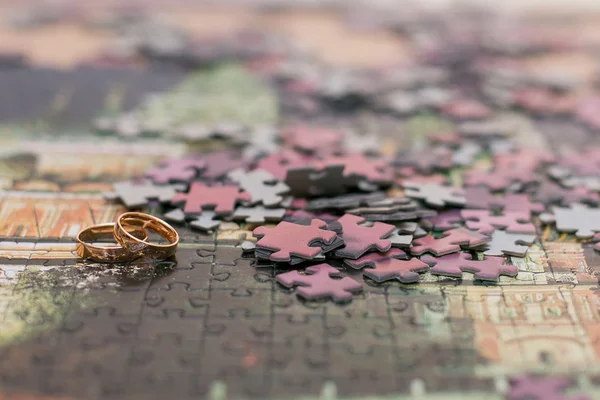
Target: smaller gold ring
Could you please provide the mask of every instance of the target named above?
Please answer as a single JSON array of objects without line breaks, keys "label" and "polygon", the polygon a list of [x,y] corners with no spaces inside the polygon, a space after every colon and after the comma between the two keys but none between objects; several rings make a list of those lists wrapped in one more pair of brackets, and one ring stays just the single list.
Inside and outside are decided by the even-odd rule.
[{"label": "smaller gold ring", "polygon": [[[99,246],[91,243],[104,239],[110,239],[115,241],[114,233],[115,223],[106,223],[89,227],[82,230],[76,235],[76,251],[79,257],[96,261],[109,263],[118,262],[127,262],[140,256],[118,244],[115,246]],[[148,235],[145,230],[135,226],[127,226],[134,236],[144,240],[148,239]]]},{"label": "smaller gold ring", "polygon": [[[164,260],[174,255],[179,241],[179,237],[176,230],[163,220],[147,214],[136,212],[126,212],[118,217],[117,221],[114,227],[114,235],[117,242],[130,251],[156,260]],[[146,240],[142,240],[129,232],[124,227],[132,226],[157,233],[161,237],[169,243],[164,245],[151,243]]]}]

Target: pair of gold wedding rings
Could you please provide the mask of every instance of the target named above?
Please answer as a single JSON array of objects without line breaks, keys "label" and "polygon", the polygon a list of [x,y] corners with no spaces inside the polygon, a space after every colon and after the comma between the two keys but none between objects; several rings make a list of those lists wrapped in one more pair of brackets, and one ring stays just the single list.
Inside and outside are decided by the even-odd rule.
[{"label": "pair of gold wedding rings", "polygon": [[[164,221],[151,215],[137,212],[128,212],[119,216],[116,222],[101,224],[89,227],[79,232],[76,238],[76,252],[82,258],[100,262],[112,263],[119,262],[127,262],[140,257],[147,257],[154,260],[164,260],[174,255],[179,241],[179,236],[176,230]],[[148,241],[150,237],[148,231],[153,232],[169,243],[166,244],[156,244]],[[116,241],[117,246],[107,246],[99,245],[100,241],[107,240]]]}]

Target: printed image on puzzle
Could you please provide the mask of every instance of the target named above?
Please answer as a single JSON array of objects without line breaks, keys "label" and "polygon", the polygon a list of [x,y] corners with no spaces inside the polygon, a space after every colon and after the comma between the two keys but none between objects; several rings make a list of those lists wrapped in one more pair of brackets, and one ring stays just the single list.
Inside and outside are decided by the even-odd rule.
[{"label": "printed image on puzzle", "polygon": [[598,16],[570,3],[569,14],[539,9],[505,14],[491,5],[475,9],[460,1],[438,9],[416,2],[343,4],[333,1],[311,6],[277,0],[270,4],[136,3],[85,5],[70,1],[41,6],[28,1],[6,5],[6,23],[0,26],[0,371],[0,399],[277,399],[588,400],[600,398],[600,131],[597,55],[600,35]]}]

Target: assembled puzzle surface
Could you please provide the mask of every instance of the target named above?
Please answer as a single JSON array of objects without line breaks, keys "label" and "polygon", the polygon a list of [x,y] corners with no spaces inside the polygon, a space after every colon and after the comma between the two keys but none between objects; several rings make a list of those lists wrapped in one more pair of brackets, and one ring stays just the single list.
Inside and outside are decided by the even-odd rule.
[{"label": "assembled puzzle surface", "polygon": [[[66,2],[59,7],[13,6],[0,35],[0,375],[1,399],[334,399],[338,398],[569,400],[600,399],[600,101],[597,56],[600,14],[565,17],[509,16],[471,7],[436,11],[385,3],[378,7],[333,3],[322,9],[276,2],[278,7],[212,7],[189,4],[181,10],[151,3],[146,8],[101,6],[97,11]],[[124,264],[105,264],[77,258],[74,238],[83,227],[112,221],[124,211],[144,211],[170,222],[182,238],[174,257],[161,261],[139,258]],[[56,55],[26,46],[28,39],[42,40],[49,32],[56,32]],[[22,41],[21,54],[3,40]]]}]

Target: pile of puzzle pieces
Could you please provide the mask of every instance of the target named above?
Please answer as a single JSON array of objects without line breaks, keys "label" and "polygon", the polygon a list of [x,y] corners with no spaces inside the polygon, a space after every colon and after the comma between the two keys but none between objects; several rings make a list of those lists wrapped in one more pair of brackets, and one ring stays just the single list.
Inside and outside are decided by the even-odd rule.
[{"label": "pile of puzzle pieces", "polygon": [[[480,120],[490,116],[471,115],[480,122],[464,132],[444,133],[428,137],[428,146],[419,153],[399,152],[395,157],[383,156],[368,146],[362,152],[348,150],[348,144],[357,138],[341,130],[313,125],[295,125],[271,130],[265,139],[274,143],[271,152],[252,151],[252,140],[239,145],[240,138],[256,136],[250,129],[238,135],[231,150],[187,155],[183,158],[165,160],[138,180],[117,183],[107,198],[120,201],[131,209],[159,203],[167,220],[204,231],[217,231],[222,221],[233,221],[253,227],[253,237],[241,244],[244,250],[254,254],[258,266],[263,261],[288,264],[292,270],[277,276],[277,281],[287,287],[298,287],[297,294],[306,299],[330,298],[336,301],[348,301],[361,287],[360,283],[342,274],[335,266],[344,265],[362,271],[365,278],[378,283],[395,280],[405,283],[418,283],[422,272],[458,279],[471,272],[475,280],[497,282],[500,276],[515,277],[519,271],[510,259],[526,257],[529,246],[538,241],[543,225],[553,224],[558,232],[575,235],[578,240],[600,242],[600,210],[594,207],[599,199],[600,149],[590,148],[583,157],[568,155],[557,159],[547,153],[518,147],[505,135],[488,133],[488,126]],[[460,180],[451,185],[448,173],[458,165],[464,167]],[[473,166],[477,158],[487,154],[493,163],[485,169]]]}]

